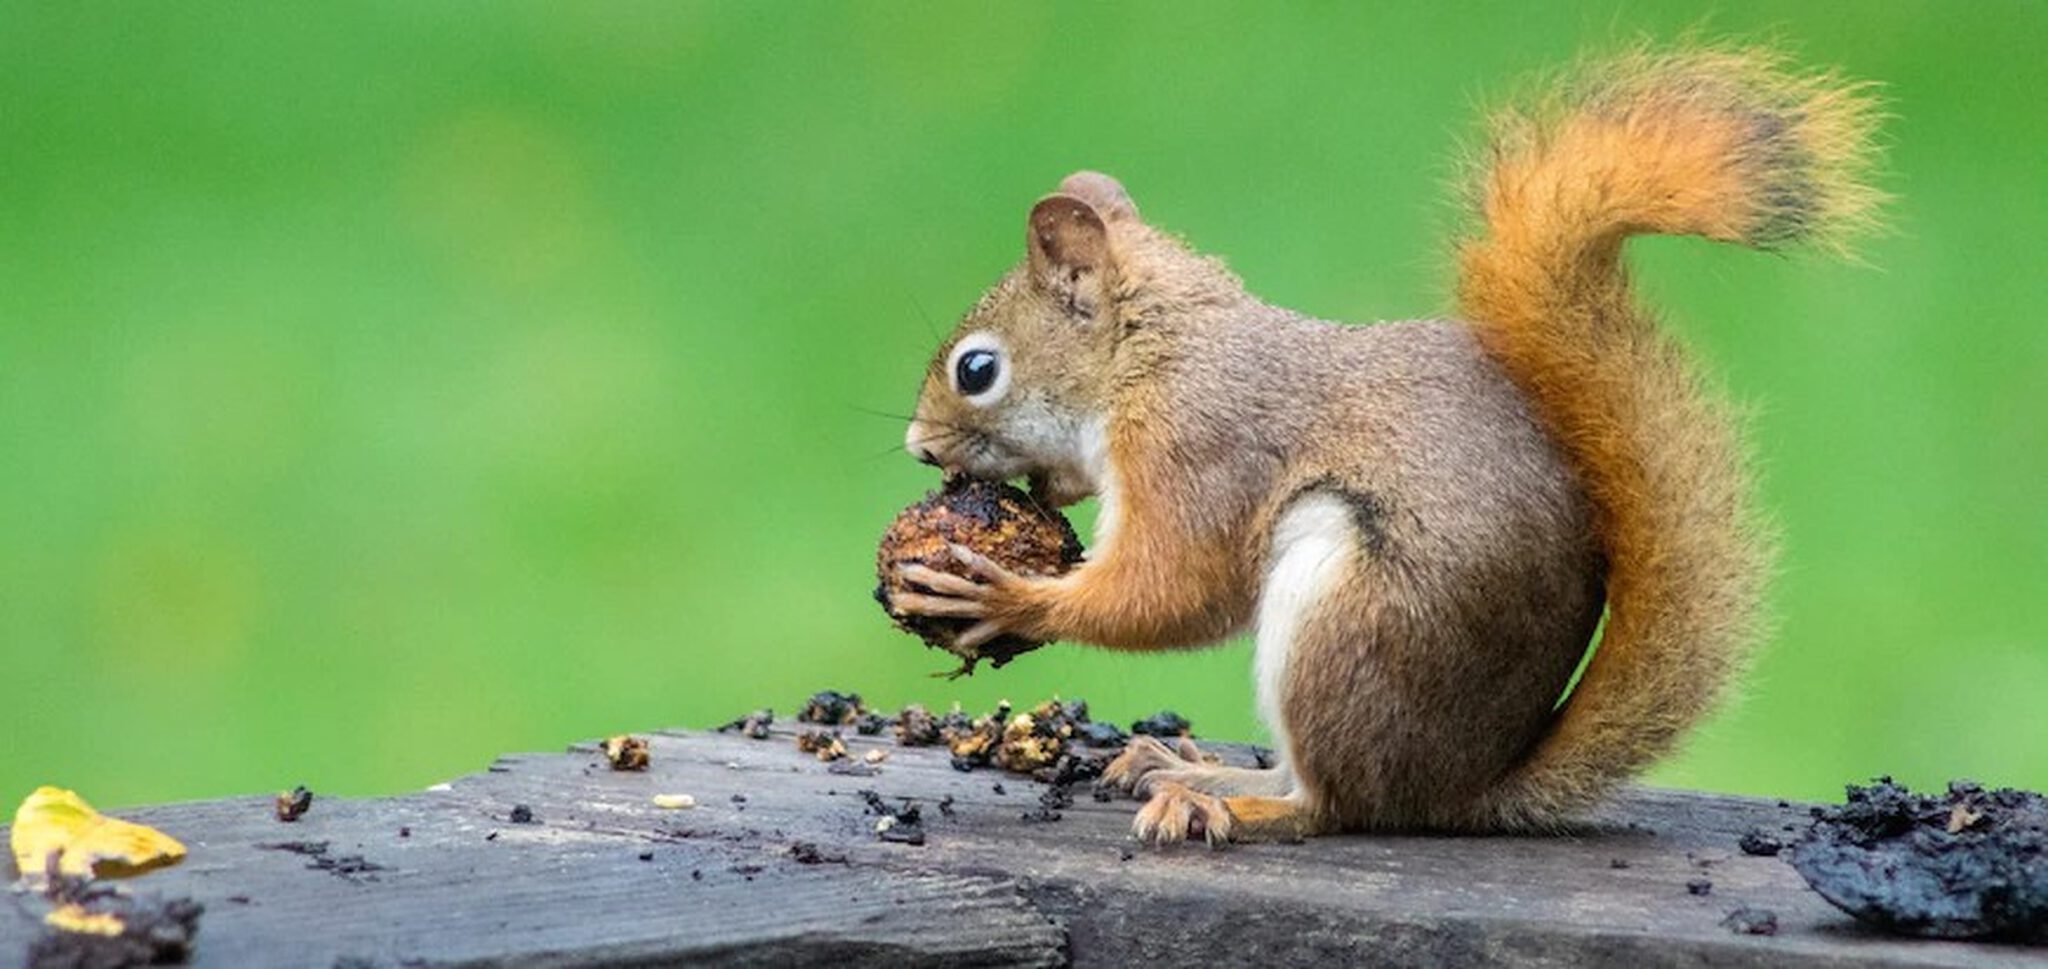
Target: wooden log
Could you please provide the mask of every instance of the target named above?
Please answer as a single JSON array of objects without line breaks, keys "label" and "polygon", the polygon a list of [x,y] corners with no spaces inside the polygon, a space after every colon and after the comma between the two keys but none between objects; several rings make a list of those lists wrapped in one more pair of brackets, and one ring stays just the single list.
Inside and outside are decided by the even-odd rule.
[{"label": "wooden log", "polygon": [[[560,754],[513,755],[437,790],[380,799],[321,798],[301,821],[277,822],[268,795],[118,811],[184,839],[190,858],[133,883],[138,891],[191,896],[206,904],[194,962],[200,966],[597,965],[601,964],[850,965],[1388,964],[1393,965],[2048,966],[2048,950],[1898,939],[1864,929],[1814,895],[1780,858],[1744,856],[1736,842],[1753,827],[1785,836],[1807,819],[1807,805],[1666,790],[1632,789],[1577,835],[1558,837],[1343,836],[1290,844],[1148,849],[1129,840],[1130,801],[1095,802],[1084,785],[1056,820],[1031,820],[1046,785],[991,769],[958,772],[944,752],[846,732],[854,766],[869,747],[890,751],[871,776],[850,776],[795,750],[788,731],[762,741],[706,731],[652,734],[652,769],[615,773],[591,744]],[[921,846],[879,840],[862,791],[921,803],[928,837]],[[35,903],[0,906],[0,965],[19,964],[39,928]],[[1739,906],[1774,911],[1776,936],[1740,935],[1721,924]],[[656,808],[659,793],[692,794],[694,809]],[[1223,746],[1225,759],[1248,764],[1249,748]],[[510,820],[522,804],[535,820]]]}]

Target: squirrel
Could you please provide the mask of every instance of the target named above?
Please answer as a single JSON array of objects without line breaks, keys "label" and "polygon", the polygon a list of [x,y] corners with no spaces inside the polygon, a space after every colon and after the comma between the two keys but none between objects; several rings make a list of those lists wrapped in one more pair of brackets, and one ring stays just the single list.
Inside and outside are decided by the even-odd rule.
[{"label": "squirrel", "polygon": [[1714,706],[1762,635],[1761,601],[1772,557],[1733,412],[1632,295],[1621,247],[1635,234],[1691,235],[1769,250],[1802,243],[1831,247],[1871,222],[1882,195],[1868,184],[1877,107],[1866,88],[1753,49],[1636,50],[1577,68],[1531,102],[1493,115],[1471,176],[1472,229],[1456,244],[1457,319],[1354,326],[1325,322],[1261,302],[1222,264],[1147,223],[1116,179],[1080,171],[1029,210],[1026,257],[979,300],[931,360],[905,441],[911,456],[956,475],[1029,482],[1039,498],[1061,506],[1098,496],[1098,523],[1087,560],[1061,577],[1021,575],[957,546],[961,574],[908,565],[892,612],[975,619],[958,638],[967,647],[1007,634],[1137,651],[1188,648],[1251,632],[1256,699],[1279,762],[1261,771],[1205,763],[1192,746],[1139,738],[1107,767],[1103,780],[1145,798],[1133,826],[1143,841],[1287,839],[1350,830],[1561,831],[1665,753]]}]

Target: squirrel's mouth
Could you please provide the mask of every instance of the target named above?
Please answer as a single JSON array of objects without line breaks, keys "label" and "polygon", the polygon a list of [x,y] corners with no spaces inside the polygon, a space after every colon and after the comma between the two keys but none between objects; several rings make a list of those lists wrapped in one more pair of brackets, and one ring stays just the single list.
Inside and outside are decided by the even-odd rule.
[{"label": "squirrel's mouth", "polygon": [[1035,472],[1027,476],[1030,493],[1041,502],[1060,509],[1070,506],[1096,494],[1094,484],[1080,475],[1055,470]]},{"label": "squirrel's mouth", "polygon": [[915,418],[906,430],[905,449],[915,459],[922,463],[940,468],[948,478],[962,476],[994,481],[1001,481],[1021,477],[1028,471],[1019,460],[985,431],[954,425],[946,425]]},{"label": "squirrel's mouth", "polygon": [[915,460],[939,468],[948,479],[962,477],[997,482],[1026,481],[1035,499],[1055,507],[1068,507],[1098,493],[1096,479],[1079,468],[1025,457],[1025,450],[1011,446],[989,430],[913,419],[906,434],[905,449]]}]

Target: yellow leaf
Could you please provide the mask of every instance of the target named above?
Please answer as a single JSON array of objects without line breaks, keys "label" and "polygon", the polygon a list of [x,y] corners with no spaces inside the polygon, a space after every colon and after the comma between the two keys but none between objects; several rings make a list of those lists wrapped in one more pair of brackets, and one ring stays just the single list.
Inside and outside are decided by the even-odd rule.
[{"label": "yellow leaf", "polygon": [[46,924],[63,931],[111,936],[119,936],[125,931],[126,925],[117,915],[91,912],[77,903],[67,903],[49,912],[44,919]]},{"label": "yellow leaf", "polygon": [[74,792],[47,786],[36,789],[17,809],[11,834],[11,847],[19,872],[31,881],[43,877],[51,855],[58,856],[58,871],[65,875],[100,877],[128,877],[181,861],[187,851],[180,842],[152,828],[103,816]]}]

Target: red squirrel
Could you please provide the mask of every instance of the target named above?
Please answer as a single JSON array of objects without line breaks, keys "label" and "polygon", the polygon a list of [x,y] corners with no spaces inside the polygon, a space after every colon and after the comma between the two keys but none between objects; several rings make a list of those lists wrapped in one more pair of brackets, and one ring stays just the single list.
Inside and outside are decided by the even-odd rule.
[{"label": "red squirrel", "polygon": [[[1880,195],[1867,184],[1876,106],[1862,86],[1790,69],[1769,52],[1720,50],[1637,51],[1584,67],[1535,103],[1494,116],[1472,174],[1473,229],[1456,246],[1458,318],[1347,327],[1260,302],[1223,264],[1146,223],[1119,182],[1091,171],[1073,175],[1029,211],[1026,257],[973,307],[931,361],[905,445],[917,459],[985,479],[1028,478],[1042,501],[1101,500],[1088,560],[1058,578],[1016,574],[958,547],[966,577],[914,566],[904,576],[930,592],[897,594],[892,611],[977,620],[959,638],[968,646],[1005,634],[1138,651],[1190,648],[1251,633],[1258,706],[1280,756],[1276,768],[1256,770],[1206,764],[1192,750],[1139,737],[1106,771],[1105,780],[1147,798],[1133,828],[1147,842],[1287,838],[1347,830],[1558,830],[1671,749],[1735,678],[1761,632],[1760,603],[1772,558],[1733,413],[1632,295],[1621,244],[1635,234],[1691,235],[1767,249],[1805,242],[1830,246],[1869,222]],[[1566,689],[1604,617],[1604,629],[1576,688]]]}]

